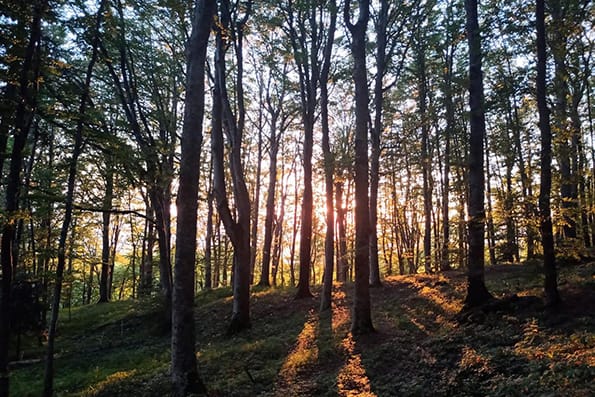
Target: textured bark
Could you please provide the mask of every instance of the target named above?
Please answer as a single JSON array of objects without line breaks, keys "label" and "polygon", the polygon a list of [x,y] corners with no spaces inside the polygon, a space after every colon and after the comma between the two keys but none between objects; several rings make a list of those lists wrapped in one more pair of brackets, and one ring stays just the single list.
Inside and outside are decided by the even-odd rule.
[{"label": "textured bark", "polygon": [[536,0],[537,59],[537,75],[536,86],[539,117],[539,126],[541,134],[541,145],[540,162],[541,168],[539,202],[541,236],[543,249],[545,280],[544,284],[545,300],[547,305],[554,305],[560,302],[560,298],[557,287],[557,278],[556,263],[553,234],[550,201],[552,172],[551,168],[552,154],[552,137],[547,100],[546,86],[547,60],[545,20],[545,0]]},{"label": "textured bark", "polygon": [[492,298],[485,285],[484,276],[484,249],[485,245],[484,234],[485,219],[484,200],[484,179],[483,142],[485,134],[485,117],[484,112],[481,43],[477,9],[477,0],[466,0],[465,5],[467,22],[466,26],[469,49],[469,95],[470,117],[469,160],[469,190],[468,211],[469,215],[468,230],[469,247],[468,260],[467,295],[465,299],[465,306],[472,307],[480,305]]},{"label": "textured bark", "polygon": [[176,248],[174,284],[172,300],[172,331],[171,346],[172,374],[172,395],[181,397],[191,393],[206,394],[206,388],[199,376],[197,369],[195,350],[194,307],[194,285],[195,275],[198,191],[205,97],[205,68],[207,47],[216,5],[215,0],[202,0],[197,3],[192,22],[192,33],[188,43],[186,92],[181,147],[180,177],[177,204],[178,215],[177,219]]},{"label": "textured bark", "polygon": [[351,49],[354,63],[353,70],[353,77],[355,84],[355,178],[355,290],[351,330],[355,334],[366,334],[374,331],[371,318],[371,304],[369,286],[369,241],[370,229],[368,191],[368,114],[368,96],[366,61],[366,29],[369,18],[369,0],[358,0],[359,15],[357,22],[353,25],[350,20],[350,4],[346,1],[344,11],[344,21],[350,32],[352,37]]}]

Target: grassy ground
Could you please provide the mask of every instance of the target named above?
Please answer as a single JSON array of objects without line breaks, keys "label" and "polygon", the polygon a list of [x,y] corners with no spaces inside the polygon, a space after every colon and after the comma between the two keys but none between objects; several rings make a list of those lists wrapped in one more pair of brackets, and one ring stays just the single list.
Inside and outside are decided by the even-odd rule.
[{"label": "grassy ground", "polygon": [[[212,396],[486,396],[593,396],[595,390],[595,262],[561,269],[559,288],[565,303],[555,310],[546,310],[540,300],[542,280],[538,266],[495,266],[487,269],[486,282],[495,297],[517,294],[489,312],[477,312],[465,317],[457,316],[465,292],[464,275],[454,271],[439,275],[422,275],[387,278],[383,288],[372,289],[373,319],[377,333],[355,339],[349,332],[352,285],[335,285],[333,312],[320,316],[317,311],[318,299],[295,301],[291,289],[253,289],[253,329],[236,337],[224,336],[231,305],[230,291],[222,289],[201,294],[197,299],[196,321],[199,368]],[[159,308],[151,301],[127,301],[73,309],[70,320],[66,312],[61,320],[57,343],[56,388],[58,396],[164,396],[169,391],[169,337],[159,329]],[[43,363],[32,360],[15,365],[11,373],[12,396],[39,396],[42,384]],[[24,359],[42,358],[43,348],[27,349]]]}]

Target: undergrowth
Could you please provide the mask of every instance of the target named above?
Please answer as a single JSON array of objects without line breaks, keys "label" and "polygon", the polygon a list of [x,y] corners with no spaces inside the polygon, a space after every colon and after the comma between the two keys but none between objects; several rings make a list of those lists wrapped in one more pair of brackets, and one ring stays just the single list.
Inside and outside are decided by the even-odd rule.
[{"label": "undergrowth", "polygon": [[[199,371],[212,396],[426,396],[500,396],[551,395],[594,396],[595,362],[595,263],[563,267],[560,272],[560,290],[565,303],[555,310],[546,309],[541,302],[542,275],[538,265],[503,265],[487,268],[486,281],[489,289],[497,298],[517,294],[508,305],[461,322],[456,320],[465,291],[465,277],[461,272],[451,271],[443,274],[387,277],[382,288],[372,289],[373,319],[377,332],[371,335],[355,338],[349,332],[352,285],[334,285],[332,313],[318,314],[318,299],[293,300],[294,290],[287,288],[254,288],[252,292],[252,329],[230,338],[225,333],[230,316],[231,290],[222,288],[197,295],[195,317]],[[169,393],[169,336],[158,326],[161,308],[155,300],[137,300],[79,307],[62,313],[57,339],[55,388],[57,396],[163,396]],[[41,394],[43,374],[43,347],[33,344],[25,349],[24,361],[13,363],[11,374],[11,396],[37,396]]]}]

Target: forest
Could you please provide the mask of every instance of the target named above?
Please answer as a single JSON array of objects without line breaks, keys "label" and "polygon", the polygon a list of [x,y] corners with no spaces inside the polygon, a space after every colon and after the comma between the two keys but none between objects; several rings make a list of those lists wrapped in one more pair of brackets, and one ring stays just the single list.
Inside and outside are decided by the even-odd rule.
[{"label": "forest", "polygon": [[420,0],[29,0],[0,0],[0,396],[424,396],[595,395],[595,150],[595,2],[588,0]]}]

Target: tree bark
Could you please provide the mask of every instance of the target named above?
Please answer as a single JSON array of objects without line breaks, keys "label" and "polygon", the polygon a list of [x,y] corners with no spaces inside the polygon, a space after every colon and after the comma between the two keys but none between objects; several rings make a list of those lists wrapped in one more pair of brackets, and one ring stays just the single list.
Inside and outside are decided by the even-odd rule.
[{"label": "tree bark", "polygon": [[26,48],[19,79],[18,98],[15,115],[15,128],[10,160],[10,165],[4,192],[5,200],[4,214],[7,220],[2,224],[2,233],[0,245],[0,263],[2,270],[2,286],[0,300],[0,397],[9,397],[8,355],[10,343],[10,303],[13,274],[18,258],[13,256],[14,241],[16,232],[15,228],[17,216],[23,159],[28,133],[36,108],[37,84],[34,83],[39,75],[39,50],[41,43],[42,19],[47,10],[47,1],[42,0],[34,2],[28,43]]},{"label": "tree bark", "polygon": [[58,248],[58,255],[50,321],[48,332],[47,353],[45,365],[43,397],[50,397],[54,396],[54,349],[63,280],[63,276],[66,260],[66,246],[73,210],[76,177],[77,173],[78,159],[83,149],[83,132],[85,125],[86,112],[89,104],[90,89],[94,66],[98,58],[98,50],[100,30],[103,17],[103,11],[108,1],[103,0],[100,4],[96,16],[92,46],[92,54],[86,72],[84,87],[81,95],[76,129],[72,154],[69,164],[67,184],[67,191],[65,197],[65,204],[64,217],[60,233]]},{"label": "tree bark", "polygon": [[366,30],[369,17],[369,0],[358,0],[358,7],[359,15],[356,23],[352,24],[350,20],[350,3],[345,1],[344,20],[352,36],[351,48],[354,64],[352,73],[355,84],[355,160],[354,165],[355,171],[355,291],[351,330],[354,334],[366,334],[374,331],[371,318],[371,304],[369,286],[369,243],[370,227],[368,193],[368,96],[366,61]]},{"label": "tree bark", "polygon": [[332,285],[334,265],[334,227],[335,225],[333,188],[334,166],[334,162],[333,155],[330,148],[330,136],[328,105],[328,81],[331,64],[331,60],[337,16],[337,8],[336,1],[333,0],[328,3],[330,21],[327,30],[326,42],[323,49],[323,66],[321,70],[320,81],[320,105],[321,113],[320,117],[322,133],[322,146],[324,161],[325,197],[325,215],[326,227],[324,247],[324,260],[323,285],[321,297],[320,308],[321,312],[326,311],[331,309],[332,297]]},{"label": "tree bark", "polygon": [[106,168],[105,181],[105,193],[103,201],[102,226],[102,252],[101,257],[100,290],[98,303],[105,303],[110,300],[109,287],[111,277],[110,270],[110,227],[111,211],[113,198],[114,178],[113,167],[108,153],[104,153],[105,155]]},{"label": "tree bark", "polygon": [[[251,3],[248,4],[244,17],[232,26],[230,5],[228,0],[223,0],[220,5],[220,16],[221,24],[216,33],[215,76],[212,141],[214,186],[214,191],[217,202],[218,211],[226,231],[233,245],[233,305],[231,322],[227,333],[234,334],[251,327],[250,318],[250,220],[251,208],[250,199],[244,176],[241,155],[245,113],[243,94],[243,57],[243,29],[251,10]],[[237,66],[235,86],[237,106],[237,115],[233,114],[227,93],[225,60],[226,48],[229,43],[234,44]],[[228,137],[230,147],[229,154],[232,183],[237,216],[235,219],[229,207],[225,183],[223,137],[223,125]]]},{"label": "tree bark", "polygon": [[547,63],[545,17],[545,0],[536,0],[537,59],[537,76],[536,85],[539,116],[539,126],[541,134],[541,145],[540,162],[541,168],[539,200],[540,223],[544,260],[544,269],[545,277],[544,288],[546,305],[552,306],[561,302],[557,287],[557,274],[550,203],[551,185],[552,136],[547,103],[546,83]]},{"label": "tree bark", "polygon": [[383,128],[383,121],[382,117],[383,113],[384,93],[383,80],[385,76],[386,68],[386,58],[387,36],[389,4],[389,0],[381,0],[380,7],[376,29],[377,43],[375,58],[376,58],[376,74],[374,82],[374,122],[373,127],[370,132],[371,150],[370,159],[370,226],[371,230],[370,239],[370,286],[375,287],[381,286],[380,272],[378,250],[378,236],[377,232],[378,214],[378,190],[380,177],[379,173],[380,169],[380,156],[381,152],[380,139]]},{"label": "tree bark", "polygon": [[468,307],[474,307],[484,303],[492,298],[485,285],[484,276],[484,249],[485,245],[484,234],[485,217],[484,202],[484,178],[483,143],[485,132],[485,117],[484,113],[482,63],[480,30],[478,23],[478,7],[477,0],[465,0],[466,20],[466,26],[469,49],[469,95],[470,117],[469,160],[469,194],[468,209],[469,217],[468,228],[469,250],[468,254],[467,293],[464,304]]},{"label": "tree bark", "polygon": [[172,395],[182,397],[191,393],[206,394],[206,388],[198,373],[195,351],[194,308],[194,292],[198,198],[198,185],[200,173],[200,160],[205,100],[205,78],[206,56],[209,38],[217,2],[213,0],[200,0],[195,7],[192,24],[192,33],[188,43],[186,92],[181,147],[182,151],[181,155],[178,197],[176,202],[178,211],[176,239],[176,248],[174,285],[172,299],[172,328],[171,349],[172,371]]}]

